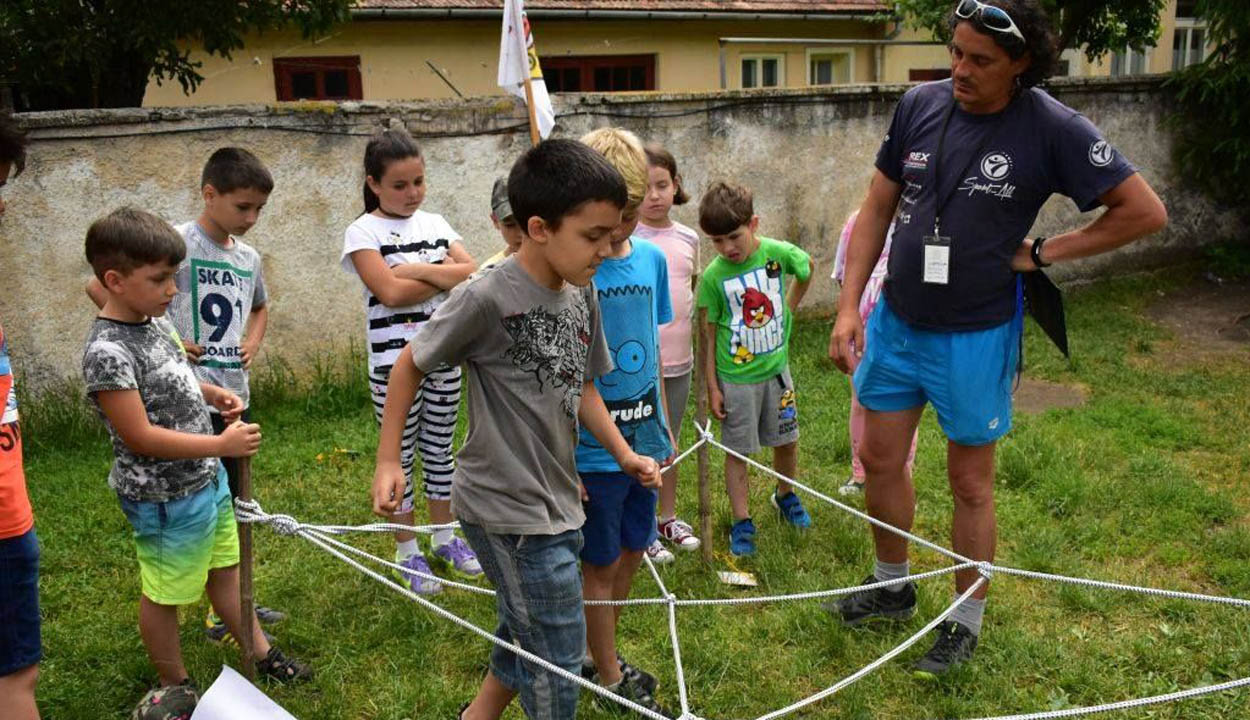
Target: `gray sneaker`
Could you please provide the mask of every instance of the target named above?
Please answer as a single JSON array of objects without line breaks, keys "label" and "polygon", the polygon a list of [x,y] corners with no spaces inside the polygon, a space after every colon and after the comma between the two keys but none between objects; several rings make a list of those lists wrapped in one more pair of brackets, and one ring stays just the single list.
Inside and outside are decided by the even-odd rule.
[{"label": "gray sneaker", "polygon": [[970,629],[958,622],[949,620],[939,625],[936,631],[938,636],[932,648],[913,665],[913,675],[920,679],[935,680],[955,666],[971,658],[978,642],[978,638]]}]

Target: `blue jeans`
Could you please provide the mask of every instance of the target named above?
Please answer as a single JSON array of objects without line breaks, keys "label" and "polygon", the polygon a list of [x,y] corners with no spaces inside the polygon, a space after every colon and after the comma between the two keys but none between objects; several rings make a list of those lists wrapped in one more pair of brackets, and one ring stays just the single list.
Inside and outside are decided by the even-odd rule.
[{"label": "blue jeans", "polygon": [[[491,533],[478,526],[462,522],[460,527],[496,591],[498,624],[495,635],[506,642],[512,643],[576,675],[580,670],[587,646],[582,591],[582,581],[578,560],[582,539],[580,530],[572,530],[556,535],[508,535]],[[562,678],[496,644],[490,655],[490,670],[503,685],[518,692],[523,711],[530,720],[571,720],[575,717],[580,688],[575,682]]]}]

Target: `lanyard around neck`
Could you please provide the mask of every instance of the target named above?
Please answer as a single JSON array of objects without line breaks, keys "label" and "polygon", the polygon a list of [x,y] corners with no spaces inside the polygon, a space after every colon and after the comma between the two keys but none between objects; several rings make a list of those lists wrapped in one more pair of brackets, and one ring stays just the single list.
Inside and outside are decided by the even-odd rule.
[{"label": "lanyard around neck", "polygon": [[953,96],[943,116],[937,150],[933,165],[933,184],[935,192],[934,235],[941,236],[940,227],[940,217],[942,212],[952,199],[960,183],[959,178],[965,175],[970,167],[981,155],[992,139],[996,137],[1003,123],[1006,114],[1014,103],[1015,95],[1002,111],[991,131],[984,133],[980,143],[957,175],[948,192],[944,196],[940,191],[941,176],[940,167],[944,149],[944,143],[950,120],[956,106]]}]

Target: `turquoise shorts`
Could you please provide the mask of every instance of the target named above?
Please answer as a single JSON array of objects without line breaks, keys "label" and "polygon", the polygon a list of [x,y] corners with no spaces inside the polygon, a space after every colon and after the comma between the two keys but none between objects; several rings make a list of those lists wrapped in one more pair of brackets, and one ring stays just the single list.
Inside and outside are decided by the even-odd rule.
[{"label": "turquoise shorts", "polygon": [[141,502],[119,497],[122,509],[132,526],[140,572],[142,593],[152,602],[162,605],[182,605],[196,603],[204,591],[210,570],[235,566],[239,561],[238,535],[226,473],[220,464],[216,478],[202,489],[184,497],[165,502]]},{"label": "turquoise shorts", "polygon": [[1002,325],[984,330],[960,332],[929,331],[913,327],[892,311],[884,295],[873,311],[866,330],[865,351],[853,378],[856,394],[863,407],[876,412],[893,412],[920,407],[929,401],[935,409],[940,425],[950,441],[964,446],[979,446],[994,442],[1011,430],[1012,390],[1018,364],[1022,316],[1018,310],[1014,319]]}]

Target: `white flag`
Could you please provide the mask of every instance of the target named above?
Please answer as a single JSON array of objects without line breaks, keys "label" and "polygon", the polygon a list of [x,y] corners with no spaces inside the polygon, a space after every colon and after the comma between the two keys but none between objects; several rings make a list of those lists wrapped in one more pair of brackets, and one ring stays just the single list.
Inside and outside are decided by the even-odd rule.
[{"label": "white flag", "polygon": [[497,82],[500,87],[524,100],[526,96],[524,82],[527,75],[531,80],[534,110],[540,137],[544,139],[550,135],[555,123],[555,114],[543,79],[528,20],[525,15],[522,0],[505,0],[503,15],[498,75]]}]

